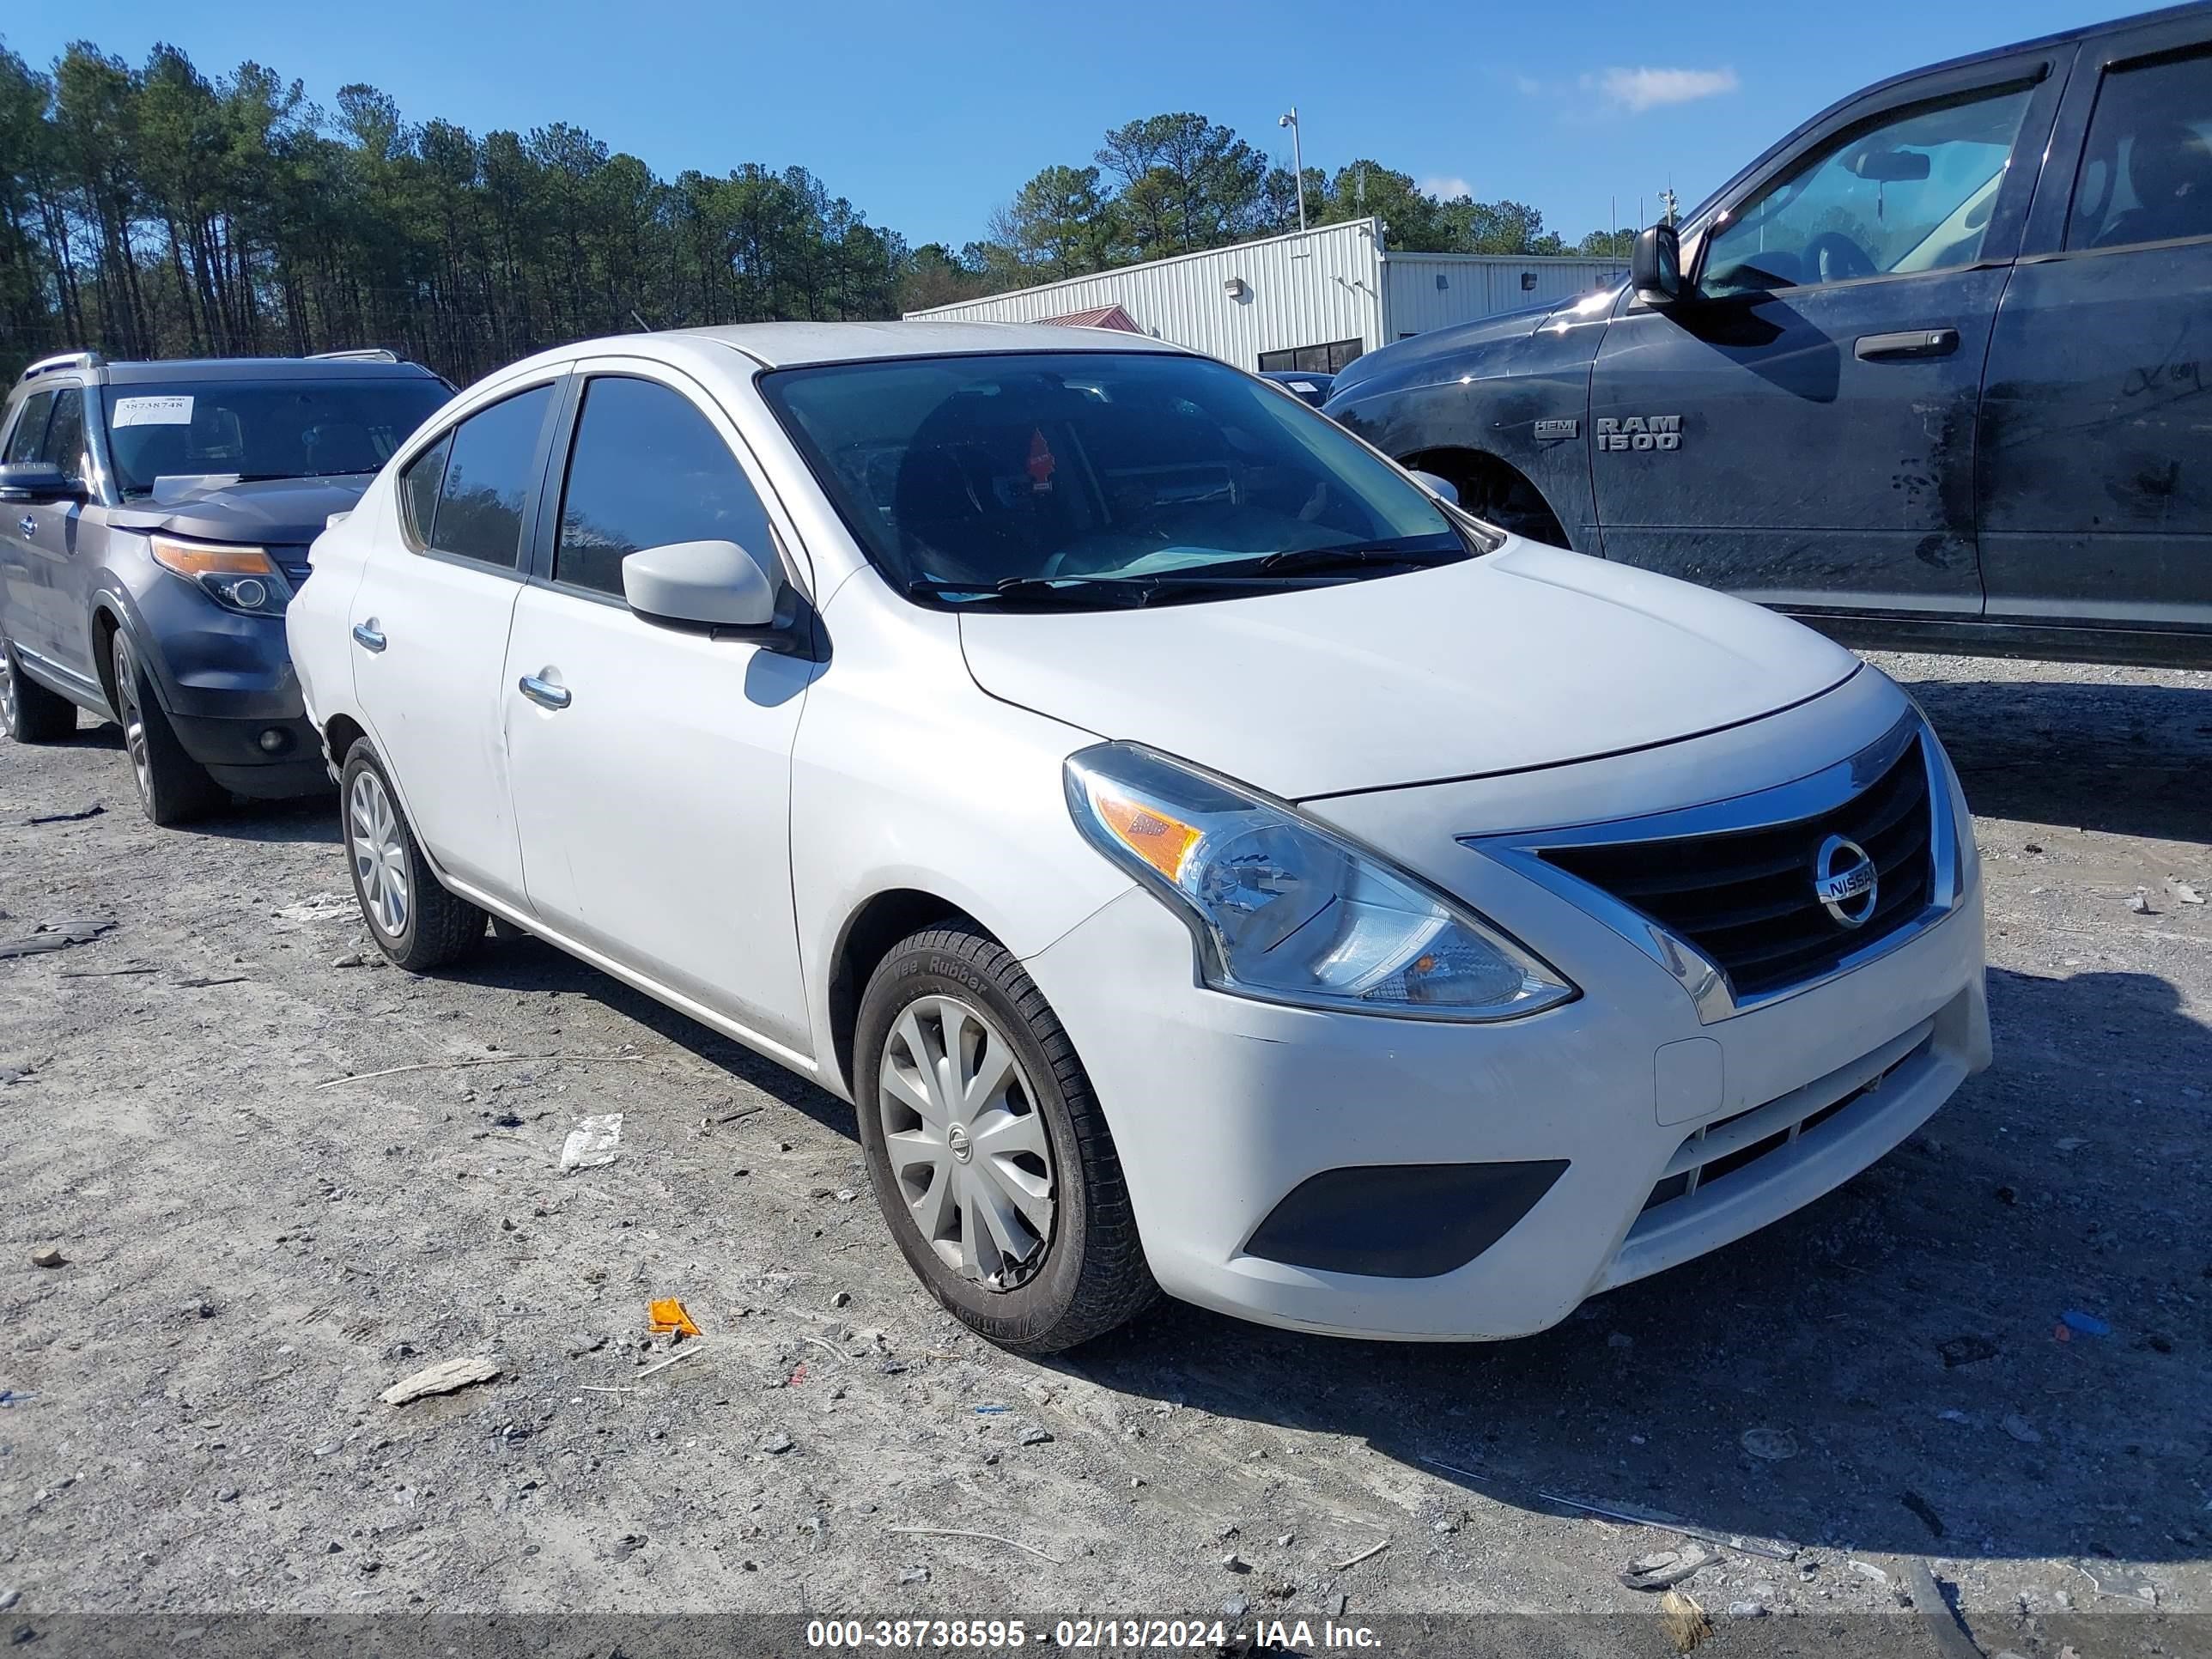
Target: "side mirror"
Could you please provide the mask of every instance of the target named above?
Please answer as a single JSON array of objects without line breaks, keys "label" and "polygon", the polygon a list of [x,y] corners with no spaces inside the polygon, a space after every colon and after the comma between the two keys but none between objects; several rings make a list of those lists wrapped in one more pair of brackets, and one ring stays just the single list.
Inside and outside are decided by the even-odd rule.
[{"label": "side mirror", "polygon": [[1411,476],[1433,494],[1448,502],[1455,506],[1461,501],[1456,486],[1450,481],[1437,474],[1417,469],[1411,469]]},{"label": "side mirror", "polygon": [[724,539],[669,544],[627,555],[621,566],[625,599],[634,611],[650,620],[745,630],[768,630],[775,627],[780,575],[773,579],[756,556],[735,543]]},{"label": "side mirror", "polygon": [[1683,291],[1678,234],[1672,225],[1658,224],[1640,232],[1633,246],[1631,264],[1632,279],[1638,298],[1649,307],[1662,309],[1680,301]]},{"label": "side mirror", "polygon": [[89,492],[82,483],[66,475],[58,464],[48,461],[26,461],[0,465],[0,500],[25,502],[86,499]]}]

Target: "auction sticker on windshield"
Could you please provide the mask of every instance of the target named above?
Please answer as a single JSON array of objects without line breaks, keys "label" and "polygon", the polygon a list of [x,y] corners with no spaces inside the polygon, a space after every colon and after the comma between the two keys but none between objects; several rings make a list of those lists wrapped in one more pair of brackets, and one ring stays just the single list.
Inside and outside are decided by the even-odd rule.
[{"label": "auction sticker on windshield", "polygon": [[147,425],[190,425],[195,398],[186,395],[123,397],[116,401],[110,419],[111,428]]}]

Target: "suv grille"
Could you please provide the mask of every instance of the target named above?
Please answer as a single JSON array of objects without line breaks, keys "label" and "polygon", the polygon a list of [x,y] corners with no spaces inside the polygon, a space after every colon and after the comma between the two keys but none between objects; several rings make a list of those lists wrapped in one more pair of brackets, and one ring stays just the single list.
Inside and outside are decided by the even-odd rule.
[{"label": "suv grille", "polygon": [[[1694,946],[1724,972],[1739,1000],[1796,984],[1832,969],[1843,958],[1912,921],[1929,902],[1932,882],[1930,801],[1923,742],[1917,736],[1888,769],[1861,793],[1826,812],[1784,824],[1697,837],[1540,849],[1546,860],[1615,896]],[[1879,872],[1875,908],[1861,926],[1850,928],[1832,918],[1814,894],[1813,865],[1824,840],[1832,834],[1857,843]]]}]

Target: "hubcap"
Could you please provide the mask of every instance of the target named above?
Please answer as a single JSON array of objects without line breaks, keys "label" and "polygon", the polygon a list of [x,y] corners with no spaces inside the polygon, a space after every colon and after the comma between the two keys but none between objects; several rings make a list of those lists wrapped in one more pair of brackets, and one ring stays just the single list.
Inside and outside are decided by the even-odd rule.
[{"label": "hubcap", "polygon": [[1025,1073],[1008,1038],[975,1007],[952,997],[920,998],[902,1011],[885,1042],[881,1059],[878,1110],[896,1189],[921,1236],[949,1268],[990,1290],[1011,1290],[1031,1276],[1042,1261],[1054,1218],[1054,1175],[1047,1133]]},{"label": "hubcap", "polygon": [[17,695],[11,661],[5,646],[0,646],[0,718],[11,733],[15,730],[18,720],[17,708]]},{"label": "hubcap", "polygon": [[115,636],[113,653],[119,715],[136,785],[143,799],[150,801],[152,787],[144,715],[140,699],[135,659],[126,638],[119,631]]},{"label": "hubcap", "polygon": [[408,920],[410,896],[404,844],[400,833],[398,816],[379,776],[366,769],[356,774],[349,795],[349,844],[363,909],[374,926],[386,937],[396,938],[404,932]]}]

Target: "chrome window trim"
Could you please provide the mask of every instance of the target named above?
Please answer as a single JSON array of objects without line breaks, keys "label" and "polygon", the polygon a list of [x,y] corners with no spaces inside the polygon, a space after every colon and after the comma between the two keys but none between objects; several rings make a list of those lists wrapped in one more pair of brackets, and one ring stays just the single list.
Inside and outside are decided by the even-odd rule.
[{"label": "chrome window trim", "polygon": [[[1759,792],[1650,815],[1549,829],[1456,837],[1461,845],[1492,857],[1619,933],[1678,981],[1692,1000],[1701,1024],[1710,1024],[1802,994],[1906,945],[1958,908],[1961,899],[1960,833],[1948,770],[1932,731],[1917,709],[1909,711],[1880,738],[1846,759],[1792,781]],[[1929,902],[1911,919],[1805,981],[1739,998],[1722,969],[1690,943],[1638,909],[1540,856],[1545,848],[1668,841],[1778,827],[1834,810],[1874,783],[1917,738],[1927,774],[1932,867]]]}]

